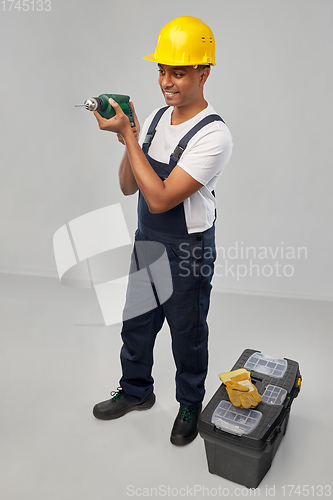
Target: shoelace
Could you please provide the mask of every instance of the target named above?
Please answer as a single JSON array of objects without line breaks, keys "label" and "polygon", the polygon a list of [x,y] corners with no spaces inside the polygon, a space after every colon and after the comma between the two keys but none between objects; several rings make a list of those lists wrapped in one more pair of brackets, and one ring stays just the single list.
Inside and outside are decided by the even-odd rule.
[{"label": "shoelace", "polygon": [[120,387],[118,387],[116,391],[114,391],[110,392],[111,397],[113,401],[115,401],[120,398],[120,397],[122,393],[122,388]]},{"label": "shoelace", "polygon": [[188,422],[191,422],[192,416],[197,414],[197,409],[195,408],[190,409],[190,408],[185,407],[181,407],[179,411],[179,413],[180,419],[184,420]]}]

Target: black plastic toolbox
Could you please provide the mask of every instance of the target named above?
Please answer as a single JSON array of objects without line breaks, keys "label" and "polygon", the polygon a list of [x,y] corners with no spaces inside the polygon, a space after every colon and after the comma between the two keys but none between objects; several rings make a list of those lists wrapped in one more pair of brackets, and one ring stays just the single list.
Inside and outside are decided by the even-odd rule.
[{"label": "black plastic toolbox", "polygon": [[204,440],[209,472],[220,476],[250,488],[257,488],[270,467],[275,454],[286,431],[292,402],[298,394],[300,389],[301,377],[298,363],[285,358],[283,360],[264,355],[259,351],[246,349],[231,370],[245,368],[250,371],[252,382],[256,387],[263,399],[254,410],[236,408],[230,403],[225,385],[222,384],[200,415],[198,426],[199,434]]}]

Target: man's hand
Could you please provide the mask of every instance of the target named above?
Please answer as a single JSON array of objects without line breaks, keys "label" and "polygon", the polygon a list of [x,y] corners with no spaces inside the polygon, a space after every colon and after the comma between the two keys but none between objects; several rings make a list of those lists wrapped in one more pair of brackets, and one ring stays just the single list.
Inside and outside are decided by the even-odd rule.
[{"label": "man's hand", "polygon": [[[134,107],[134,105],[132,101],[130,101],[130,105],[132,109],[135,125],[131,124],[132,128],[132,130],[137,141],[139,141],[140,127],[139,121],[136,114]],[[125,142],[123,136],[119,134],[117,134],[118,141],[125,145]]]},{"label": "man's hand", "polygon": [[[111,98],[110,97],[109,102],[116,112],[115,116],[109,119],[102,117],[99,113],[95,111],[94,114],[98,122],[100,130],[110,131],[118,134],[118,140],[124,144],[124,136],[129,129],[132,129],[136,137],[139,133],[136,127],[132,127],[127,115],[123,111],[118,103]],[[134,119],[137,124],[137,117],[134,111]],[[135,110],[131,102],[131,104],[133,111]],[[119,135],[120,137],[122,140],[119,139]]]}]

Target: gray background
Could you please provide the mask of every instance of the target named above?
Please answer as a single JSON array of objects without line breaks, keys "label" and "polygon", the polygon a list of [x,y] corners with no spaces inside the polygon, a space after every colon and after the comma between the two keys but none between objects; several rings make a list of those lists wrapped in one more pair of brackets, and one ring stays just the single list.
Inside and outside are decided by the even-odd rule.
[{"label": "gray background", "polygon": [[[119,325],[105,328],[94,291],[62,287],[57,279],[52,244],[53,233],[66,222],[101,207],[121,203],[131,234],[135,228],[136,197],[123,197],[118,186],[117,171],[123,148],[112,134],[101,132],[92,114],[73,105],[102,92],[128,93],[134,102],[140,121],[163,103],[155,65],[141,58],[154,50],[157,35],[164,24],[178,15],[196,15],[210,25],[216,37],[217,61],[206,86],[206,97],[227,122],[234,137],[234,153],[218,185],[217,245],[226,249],[239,245],[256,247],[307,247],[307,259],[292,260],[296,272],[289,278],[216,276],[210,316],[210,359],[205,405],[219,386],[218,373],[230,369],[245,347],[299,361],[303,380],[302,392],[293,405],[289,429],[262,484],[261,497],[265,498],[265,487],[276,488],[275,498],[281,498],[282,485],[328,485],[331,477],[332,400],[324,382],[329,380],[332,348],[332,213],[331,125],[332,109],[332,1],[324,0],[152,1],[52,1],[51,12],[4,11],[0,4],[1,101],[1,145],[0,350],[1,412],[0,497],[9,500],[55,500],[128,498],[128,485],[144,488],[167,485],[176,488],[198,484],[208,488],[229,487],[231,496],[238,485],[208,473],[202,438],[181,450],[169,444],[169,434],[178,408],[174,398],[174,370],[168,330],[164,326],[156,344],[154,373],[157,402],[148,413],[133,412],[117,422],[100,422],[92,417],[91,408],[116,388],[119,377]],[[219,251],[218,264],[224,263]],[[230,263],[244,263],[240,258]]]},{"label": "gray background", "polygon": [[[1,230],[0,267],[1,271],[56,276],[52,245],[53,234],[64,223],[87,212],[115,203],[121,203],[131,234],[135,228],[135,197],[123,198],[118,186],[117,169],[124,148],[112,134],[100,132],[94,117],[83,109],[75,109],[74,104],[83,102],[87,97],[105,92],[130,94],[141,122],[155,108],[164,104],[157,82],[156,65],[143,60],[142,56],[153,51],[160,28],[175,16],[190,14],[201,18],[210,25],[216,37],[217,62],[207,83],[206,96],[230,127],[234,141],[233,156],[218,185],[217,244],[226,249],[236,245],[267,248],[306,247],[307,257],[290,261],[279,258],[261,262],[271,264],[277,261],[295,266],[292,277],[249,276],[239,279],[219,268],[215,281],[215,286],[225,289],[332,298],[332,234],[328,225],[332,212],[332,182],[330,129],[332,110],[331,88],[332,84],[332,1],[279,1],[261,0],[169,2],[167,10],[160,1],[53,1],[51,12],[1,12],[1,88],[3,97],[1,107]],[[248,263],[234,258],[229,264]],[[223,265],[221,251],[218,262]]]}]

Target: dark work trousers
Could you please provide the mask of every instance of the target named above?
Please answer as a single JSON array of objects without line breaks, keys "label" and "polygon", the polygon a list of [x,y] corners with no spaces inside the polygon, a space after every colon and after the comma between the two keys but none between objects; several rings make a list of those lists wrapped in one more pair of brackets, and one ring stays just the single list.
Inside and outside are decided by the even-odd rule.
[{"label": "dark work trousers", "polygon": [[203,232],[189,234],[183,236],[159,232],[146,227],[139,223],[135,236],[135,241],[157,241],[163,244],[167,251],[172,276],[173,292],[168,300],[149,312],[123,322],[122,335],[123,345],[121,351],[122,377],[120,381],[124,396],[130,400],[140,402],[146,400],[152,395],[154,380],[152,376],[153,356],[153,349],[156,337],[166,319],[170,329],[172,340],[172,348],[176,369],[176,399],[181,405],[189,408],[199,406],[203,399],[205,391],[204,386],[208,363],[208,326],[206,320],[210,301],[211,283],[216,255],[215,242],[215,225]]},{"label": "dark work trousers", "polygon": [[[123,374],[120,383],[125,397],[134,401],[141,402],[148,399],[153,393],[153,379],[152,375],[153,357],[153,349],[156,337],[166,319],[170,328],[172,340],[172,349],[176,367],[176,398],[180,405],[190,408],[199,406],[203,399],[205,391],[204,386],[208,362],[208,334],[207,315],[210,301],[211,283],[216,255],[215,244],[215,226],[199,233],[188,233],[183,202],[164,213],[151,214],[141,192],[139,192],[138,209],[138,227],[135,237],[136,241],[157,241],[165,246],[171,270],[173,291],[169,299],[148,312],[123,321],[121,359]],[[219,115],[208,115],[193,127],[181,140],[170,157],[169,163],[162,163],[149,156],[149,149],[155,135],[157,124],[168,107],[158,110],[149,126],[142,148],[146,157],[156,174],[163,180],[169,176],[185,150],[189,141],[201,128],[214,121],[223,121]],[[132,272],[135,271],[135,259],[132,255]]]}]

